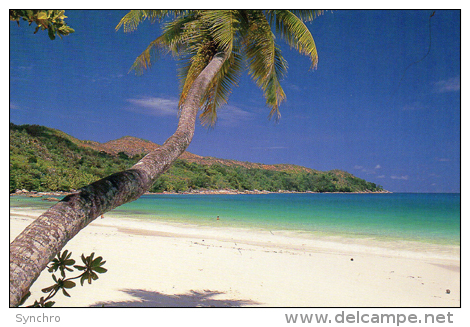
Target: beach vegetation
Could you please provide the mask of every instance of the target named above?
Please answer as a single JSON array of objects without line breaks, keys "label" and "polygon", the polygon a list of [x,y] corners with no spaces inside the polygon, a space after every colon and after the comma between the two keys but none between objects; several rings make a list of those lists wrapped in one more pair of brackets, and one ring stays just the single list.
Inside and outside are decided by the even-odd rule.
[{"label": "beach vegetation", "polygon": [[[68,192],[78,189],[95,181],[132,166],[145,155],[143,154],[130,155],[120,150],[115,155],[83,146],[86,142],[77,140],[60,131],[37,125],[16,125],[10,122],[10,193],[23,189],[41,192],[61,191]],[[246,167],[238,165],[223,165],[215,159],[213,164],[205,164],[179,159],[153,184],[149,191],[158,193],[165,192],[186,192],[194,190],[219,190],[228,189],[242,191],[263,190],[273,192],[284,191],[307,192],[348,192],[381,191],[381,187],[340,170],[323,172],[310,169],[297,169],[275,170],[264,168],[254,168],[245,162]]]},{"label": "beach vegetation", "polygon": [[[68,291],[76,286],[74,279],[79,279],[82,287],[87,280],[89,284],[98,279],[98,274],[102,274],[107,272],[107,269],[102,266],[106,263],[101,256],[94,258],[94,252],[86,257],[82,253],[81,258],[83,265],[75,265],[75,260],[71,259],[72,253],[65,250],[63,253],[59,252],[55,258],[49,263],[47,271],[51,274],[54,284],[42,289],[42,292],[48,294],[46,296],[34,301],[34,303],[27,307],[52,307],[56,302],[50,300],[61,291],[64,296],[70,297]],[[79,275],[67,278],[66,273],[75,271],[73,268],[83,272],[79,274]],[[21,305],[30,297],[31,293],[29,291],[21,300],[19,305]],[[57,277],[54,273],[59,271],[61,277]]]}]

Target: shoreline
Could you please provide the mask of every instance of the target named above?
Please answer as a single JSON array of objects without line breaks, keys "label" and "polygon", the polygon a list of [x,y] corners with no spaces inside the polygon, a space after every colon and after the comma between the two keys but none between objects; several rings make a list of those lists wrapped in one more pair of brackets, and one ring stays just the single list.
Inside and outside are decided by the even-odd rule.
[{"label": "shoreline", "polygon": [[[220,189],[216,190],[206,189],[200,189],[196,190],[191,190],[179,192],[173,191],[164,191],[160,193],[150,192],[145,192],[144,195],[180,195],[184,194],[205,195],[244,195],[248,194],[252,195],[267,194],[391,194],[394,193],[386,190],[374,192],[370,191],[354,192],[319,192],[307,191],[303,192],[297,191],[280,190],[276,192],[261,190],[245,190],[243,191],[231,189]],[[65,196],[77,192],[75,189],[69,192],[61,191],[39,191],[17,190],[15,192],[10,194],[10,196],[18,196],[16,195],[31,197],[58,196]]]},{"label": "shoreline", "polygon": [[[138,207],[130,210],[137,210],[135,217],[131,211],[117,208],[105,213],[106,217],[111,217],[142,222],[150,222],[171,224],[207,228],[221,227],[229,229],[263,230],[267,231],[288,234],[295,237],[327,239],[349,243],[372,243],[381,248],[388,243],[387,247],[392,247],[399,243],[408,244],[406,248],[424,248],[428,246],[433,248],[446,247],[450,252],[457,253],[460,246],[460,237],[437,236],[431,233],[426,234],[400,233],[393,229],[374,232],[363,231],[346,226],[346,228],[336,227],[332,229],[319,226],[311,228],[301,225],[288,225],[281,226],[264,221],[259,225],[254,221],[239,219],[228,216],[222,217],[220,221],[214,219],[219,216],[219,211],[213,211],[209,214],[194,213],[174,216],[168,213],[160,215],[151,215],[144,211],[140,212]],[[21,206],[17,208],[32,210],[46,210],[55,203],[46,203],[60,201],[60,197],[69,193],[48,193],[38,192],[26,195],[17,194],[11,198],[10,202],[16,197],[21,202],[29,198],[33,198],[24,202],[32,201],[41,205]],[[162,193],[146,193],[146,196],[159,195]],[[10,203],[10,209],[15,210],[14,202]],[[244,216],[249,216],[251,212],[245,212]]]},{"label": "shoreline", "polygon": [[[234,239],[241,243],[266,247],[273,247],[286,250],[293,249],[305,251],[315,251],[327,253],[365,253],[379,255],[424,259],[460,260],[460,245],[435,243],[431,243],[426,240],[419,241],[400,238],[379,238],[372,236],[342,234],[297,230],[259,228],[255,226],[218,226],[217,220],[212,224],[201,224],[184,221],[156,220],[128,217],[108,211],[103,220],[99,217],[92,221],[91,225],[109,228],[114,228],[123,233],[144,236],[169,236],[177,238],[189,238],[197,235],[200,239],[209,239],[213,238],[219,241],[230,242]],[[40,208],[34,209],[28,208],[10,208],[10,215],[21,217],[31,221],[44,212]]]},{"label": "shoreline", "polygon": [[[388,307],[392,306],[452,307],[460,305],[460,261],[459,252],[448,253],[439,246],[432,248],[414,248],[415,244],[393,242],[379,246],[370,240],[359,240],[336,237],[303,238],[300,233],[259,231],[240,228],[207,227],[180,223],[151,222],[125,218],[117,218],[109,214],[103,219],[97,219],[82,231],[63,248],[73,252],[76,259],[81,253],[94,252],[107,260],[108,273],[101,275],[96,284],[73,288],[71,298],[59,297],[55,306],[167,306],[249,306],[288,307],[361,306]],[[15,208],[11,210],[10,233],[12,238],[42,212]],[[41,296],[40,288],[50,285],[50,276],[42,274],[32,288],[33,298]]]}]

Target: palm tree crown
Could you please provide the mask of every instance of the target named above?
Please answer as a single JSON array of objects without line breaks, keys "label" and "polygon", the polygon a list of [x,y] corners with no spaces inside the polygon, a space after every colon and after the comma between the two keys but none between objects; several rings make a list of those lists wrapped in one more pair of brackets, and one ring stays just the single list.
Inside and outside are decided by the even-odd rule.
[{"label": "palm tree crown", "polygon": [[287,64],[276,41],[274,30],[292,48],[309,57],[311,61],[311,68],[315,68],[318,62],[318,58],[314,39],[304,23],[312,20],[324,11],[317,10],[173,10],[132,10],[122,18],[115,30],[123,26],[125,32],[136,30],[139,23],[147,19],[153,22],[174,14],[174,19],[163,26],[163,34],[153,41],[149,45],[135,61],[132,67],[137,73],[141,73],[151,65],[159,53],[172,52],[179,60],[179,74],[181,86],[180,107],[185,99],[192,84],[216,53],[225,53],[225,63],[213,79],[202,100],[200,118],[203,125],[214,125],[217,118],[217,109],[227,102],[232,86],[237,85],[241,73],[246,66],[249,74],[263,91],[267,106],[271,108],[269,117],[280,118],[279,105],[286,98],[280,82],[287,70]]}]

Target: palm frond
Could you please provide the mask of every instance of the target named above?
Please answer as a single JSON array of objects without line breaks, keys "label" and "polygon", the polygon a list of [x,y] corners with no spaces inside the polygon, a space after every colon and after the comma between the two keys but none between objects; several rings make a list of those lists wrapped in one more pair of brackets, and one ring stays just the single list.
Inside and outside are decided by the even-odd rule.
[{"label": "palm frond", "polygon": [[274,25],[276,31],[280,34],[281,38],[285,39],[289,46],[293,47],[302,54],[309,56],[312,63],[312,68],[316,68],[318,61],[318,57],[315,42],[309,30],[301,19],[288,10],[274,10],[269,13],[271,25]]},{"label": "palm frond", "polygon": [[130,70],[135,70],[137,74],[141,74],[145,69],[149,68],[160,52],[171,51],[176,55],[185,51],[183,50],[187,45],[187,41],[191,39],[190,30],[184,27],[196,19],[192,13],[177,18],[173,21],[165,25],[163,34],[149,44],[149,45],[136,59]]},{"label": "palm frond", "polygon": [[325,10],[288,10],[291,12],[300,19],[305,22],[308,22],[313,20],[317,17],[324,14]]},{"label": "palm frond", "polygon": [[282,56],[280,49],[276,45],[275,50],[274,60],[275,58],[275,73],[270,75],[266,82],[266,89],[265,93],[266,99],[267,104],[271,106],[271,110],[268,118],[276,117],[276,120],[279,120],[281,116],[279,109],[280,104],[286,97],[286,96],[280,84],[280,78],[284,77],[287,70],[287,63]]},{"label": "palm frond", "polygon": [[199,52],[189,56],[185,56],[186,58],[181,60],[184,64],[180,70],[179,75],[181,86],[181,91],[179,103],[179,108],[183,104],[193,83],[199,75],[208,64],[209,60],[203,51],[197,51]]},{"label": "palm frond", "polygon": [[120,29],[123,25],[124,29],[124,32],[129,32],[135,30],[137,27],[146,17],[143,10],[131,10],[122,18],[116,27],[116,31]]},{"label": "palm frond", "polygon": [[172,14],[176,17],[179,15],[187,13],[187,10],[130,10],[119,22],[115,29],[118,30],[123,26],[125,32],[130,32],[136,30],[138,25],[145,20],[148,19],[153,23],[157,20],[161,20],[166,17]]},{"label": "palm frond", "polygon": [[280,84],[280,79],[282,79],[287,70],[287,63],[282,56],[281,52],[275,41],[275,37],[272,32],[266,17],[259,13],[252,13],[252,19],[257,23],[252,25],[251,30],[246,35],[244,40],[245,52],[248,60],[249,72],[252,77],[258,86],[263,90],[267,105],[271,108],[270,117],[276,115],[279,119],[279,105],[285,99],[285,94]]},{"label": "palm frond", "polygon": [[208,125],[213,126],[217,118],[217,109],[223,104],[227,102],[232,86],[238,84],[238,78],[242,69],[243,61],[239,53],[239,47],[234,43],[238,29],[237,11],[223,10],[209,10],[198,12],[200,20],[198,19],[197,30],[187,42],[186,55],[182,61],[179,72],[181,87],[180,106],[184,102],[189,91],[193,83],[198,76],[216,53],[223,52],[226,54],[227,58],[218,74],[215,76],[205,94],[201,107],[202,112],[200,118],[203,125]]},{"label": "palm frond", "polygon": [[209,29],[211,35],[219,50],[223,50],[229,57],[232,50],[233,46],[234,39],[237,32],[237,26],[239,23],[237,16],[238,11],[234,10],[205,10],[201,12],[201,18]]},{"label": "palm frond", "polygon": [[244,63],[243,58],[239,52],[237,47],[234,47],[229,58],[224,63],[220,70],[213,80],[206,93],[205,100],[201,105],[202,112],[200,115],[201,125],[213,127],[217,120],[217,113],[219,108],[228,102],[229,96],[233,87],[237,85],[243,69]]},{"label": "palm frond", "polygon": [[163,31],[163,35],[166,35],[168,47],[172,51],[174,55],[179,55],[188,52],[192,52],[194,51],[185,49],[190,49],[190,45],[193,47],[203,39],[205,38],[199,19],[199,13],[196,11],[191,11],[185,15],[181,16],[170,22],[164,25]]},{"label": "palm frond", "polygon": [[158,52],[163,50],[164,46],[164,37],[160,36],[149,44],[149,45],[136,59],[130,69],[130,71],[134,70],[137,75],[141,75],[145,69],[148,69],[151,65],[152,61],[154,61],[157,56]]}]

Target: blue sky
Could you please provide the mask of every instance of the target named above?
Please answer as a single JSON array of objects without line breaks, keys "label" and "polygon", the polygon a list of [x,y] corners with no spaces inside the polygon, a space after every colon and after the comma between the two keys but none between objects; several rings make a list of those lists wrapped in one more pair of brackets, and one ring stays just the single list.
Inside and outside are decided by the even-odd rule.
[{"label": "blue sky", "polygon": [[[280,107],[282,118],[278,123],[267,118],[269,112],[261,92],[245,73],[225,106],[220,109],[218,123],[212,130],[197,125],[195,136],[188,150],[199,155],[271,164],[280,163],[296,164],[320,170],[342,169],[394,192],[460,192],[460,75],[461,47],[460,11],[437,10],[431,20],[431,40],[429,32],[429,18],[433,10],[404,11],[338,10],[326,13],[308,24],[317,46],[319,61],[317,70],[310,70],[308,58],[290,49],[279,39],[283,53],[289,64],[288,73],[282,84],[288,99]],[[20,27],[10,21],[10,121],[16,124],[37,124],[59,129],[77,138],[104,142],[127,135],[139,137],[161,144],[175,131],[177,122],[178,83],[175,59],[170,55],[163,57],[141,77],[128,72],[134,60],[161,31],[159,25],[145,22],[133,33],[113,30],[126,11],[81,11],[67,10],[67,23],[77,31],[70,36],[50,41],[46,32],[33,34],[34,27],[22,22]]]}]

